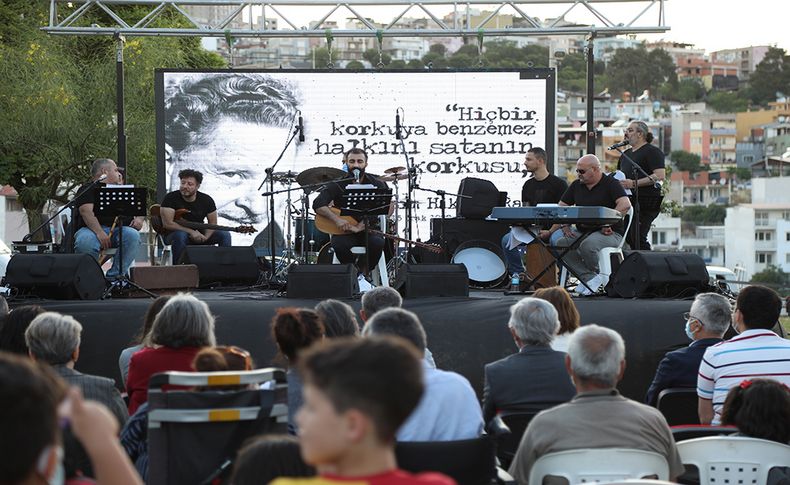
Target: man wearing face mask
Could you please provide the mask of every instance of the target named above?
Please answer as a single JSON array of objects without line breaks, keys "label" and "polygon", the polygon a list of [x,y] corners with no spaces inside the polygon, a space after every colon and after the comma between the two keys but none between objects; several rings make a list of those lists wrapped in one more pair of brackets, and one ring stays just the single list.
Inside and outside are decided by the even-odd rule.
[{"label": "man wearing face mask", "polygon": [[[345,180],[328,184],[325,188],[313,202],[313,208],[317,214],[325,217],[335,223],[338,229],[346,234],[332,235],[331,244],[340,263],[344,264],[355,263],[356,257],[351,251],[352,246],[365,246],[366,237],[364,232],[365,226],[363,222],[353,224],[335,214],[329,207],[342,208],[342,196],[349,184],[370,184],[377,188],[388,189],[387,185],[376,177],[366,172],[368,161],[367,153],[361,148],[352,148],[346,153],[345,158],[350,177],[354,175],[355,179]],[[375,265],[382,253],[384,246],[384,238],[370,233],[368,237],[368,248],[367,261],[369,265]],[[367,268],[363,265],[358,265],[361,279]]]},{"label": "man wearing face mask", "polygon": [[707,348],[722,341],[723,336],[731,322],[731,306],[729,300],[723,296],[713,293],[704,293],[697,295],[689,311],[683,315],[686,335],[692,342],[686,347],[667,353],[659,364],[646,396],[646,404],[656,406],[658,396],[662,390],[670,388],[696,388],[698,370],[704,353]]}]

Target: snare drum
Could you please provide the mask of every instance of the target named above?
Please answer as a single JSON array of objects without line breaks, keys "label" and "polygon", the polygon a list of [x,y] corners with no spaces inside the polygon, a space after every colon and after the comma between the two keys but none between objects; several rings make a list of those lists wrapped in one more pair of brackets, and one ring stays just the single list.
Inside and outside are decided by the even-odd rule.
[{"label": "snare drum", "polygon": [[458,246],[452,258],[452,263],[465,265],[469,275],[469,286],[473,288],[495,288],[503,282],[507,275],[507,267],[504,252],[500,246],[486,240],[471,240],[463,243]]}]

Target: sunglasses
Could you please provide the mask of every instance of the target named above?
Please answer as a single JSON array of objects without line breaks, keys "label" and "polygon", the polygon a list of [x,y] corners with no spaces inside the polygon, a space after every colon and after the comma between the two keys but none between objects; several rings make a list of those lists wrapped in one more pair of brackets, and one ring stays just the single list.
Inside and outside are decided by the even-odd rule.
[{"label": "sunglasses", "polygon": [[581,175],[584,175],[586,172],[586,170],[584,169],[576,169],[576,172]]}]

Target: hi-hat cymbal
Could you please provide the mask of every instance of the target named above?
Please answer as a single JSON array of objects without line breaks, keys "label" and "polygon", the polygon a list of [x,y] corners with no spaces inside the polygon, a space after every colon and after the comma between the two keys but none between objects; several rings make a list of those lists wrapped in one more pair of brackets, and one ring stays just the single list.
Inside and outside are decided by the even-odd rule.
[{"label": "hi-hat cymbal", "polygon": [[288,171],[286,172],[276,172],[272,174],[275,182],[281,182],[296,181],[298,176],[298,172],[292,171]]},{"label": "hi-hat cymbal", "polygon": [[328,182],[339,178],[343,178],[347,176],[346,172],[337,168],[329,167],[312,167],[314,168],[307,169],[303,171],[296,177],[296,181],[302,186]]},{"label": "hi-hat cymbal", "polygon": [[407,169],[406,167],[398,166],[387,169],[383,172],[386,174],[395,174],[397,173],[406,171]]}]

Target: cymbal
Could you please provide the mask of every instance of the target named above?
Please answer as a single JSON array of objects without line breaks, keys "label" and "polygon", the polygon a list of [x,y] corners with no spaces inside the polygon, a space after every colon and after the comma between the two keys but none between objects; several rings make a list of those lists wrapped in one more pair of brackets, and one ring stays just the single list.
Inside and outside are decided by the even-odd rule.
[{"label": "cymbal", "polygon": [[397,173],[406,171],[407,169],[406,167],[398,166],[387,169],[383,172],[386,174],[395,174]]},{"label": "cymbal", "polygon": [[281,182],[296,181],[299,173],[294,171],[288,171],[286,172],[276,172],[272,174],[273,179],[277,182]]},{"label": "cymbal", "polygon": [[399,172],[393,173],[379,177],[379,179],[386,182],[390,182],[398,180],[403,180],[408,179],[409,175],[407,171],[402,171],[404,172]]},{"label": "cymbal", "polygon": [[303,186],[331,181],[339,178],[343,178],[347,176],[346,172],[337,168],[329,167],[314,167],[305,170],[298,174],[296,181]]}]

